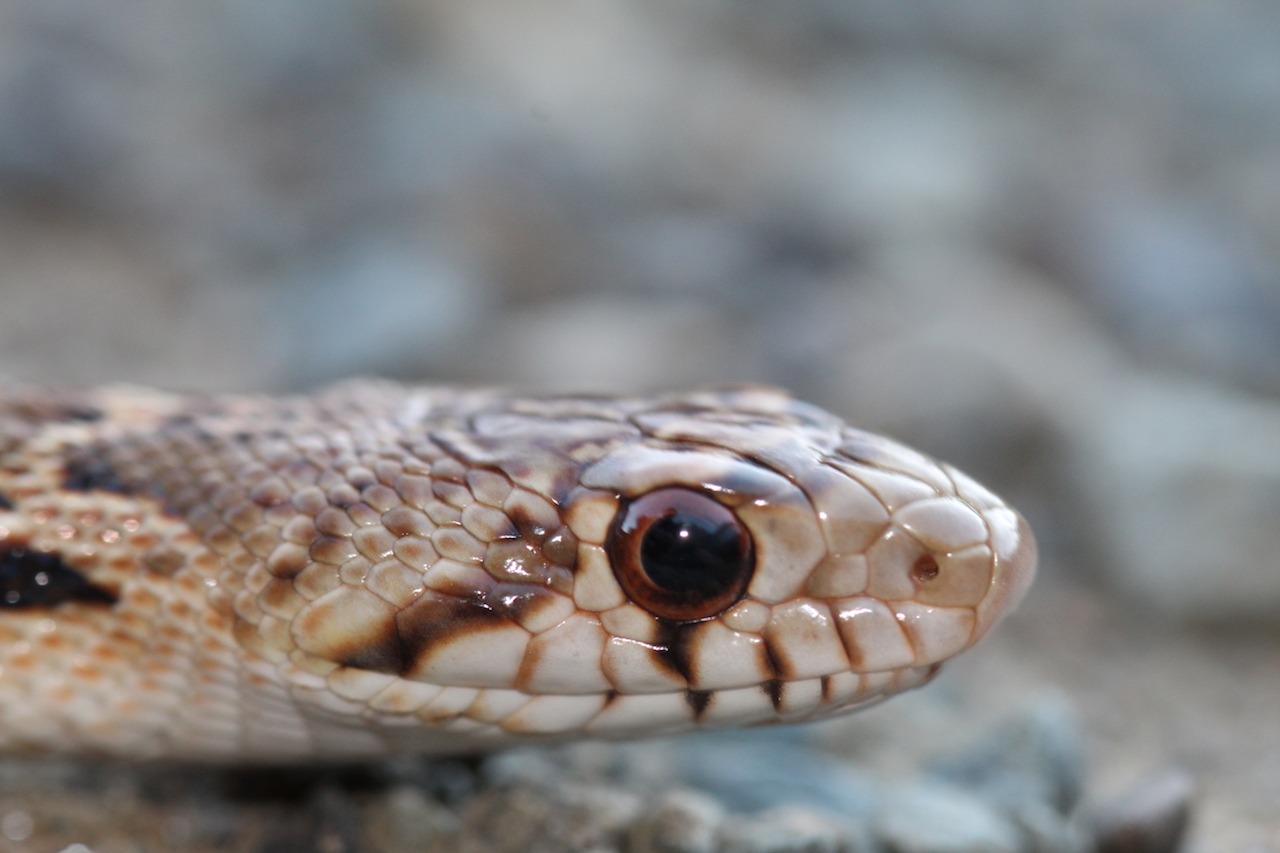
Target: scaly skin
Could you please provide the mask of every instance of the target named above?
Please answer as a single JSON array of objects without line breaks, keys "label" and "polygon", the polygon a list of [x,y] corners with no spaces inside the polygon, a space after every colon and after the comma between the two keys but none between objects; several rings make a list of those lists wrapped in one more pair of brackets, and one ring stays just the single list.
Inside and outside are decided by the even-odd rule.
[{"label": "scaly skin", "polygon": [[[808,720],[852,710],[927,681],[946,659],[971,645],[1020,599],[1034,573],[1035,545],[1025,522],[998,498],[956,470],[770,389],[749,388],[649,398],[541,397],[358,381],[299,398],[190,397],[122,387],[75,393],[9,388],[0,402],[0,749],[239,761],[281,761],[484,750],[531,739],[639,735],[705,727]],[[656,502],[658,519],[672,494],[728,542],[721,598],[703,601],[701,562],[677,562],[675,605],[650,600],[651,532],[628,533],[622,518]],[[688,530],[664,541],[683,548]]]}]

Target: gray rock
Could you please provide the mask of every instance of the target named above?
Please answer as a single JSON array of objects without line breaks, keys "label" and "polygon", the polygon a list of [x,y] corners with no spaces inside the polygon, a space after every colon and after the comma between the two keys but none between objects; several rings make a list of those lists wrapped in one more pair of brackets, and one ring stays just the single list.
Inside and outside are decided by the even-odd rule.
[{"label": "gray rock", "polygon": [[410,241],[382,236],[371,238],[356,237],[302,265],[292,286],[280,289],[277,308],[294,333],[287,343],[294,380],[309,385],[328,376],[355,373],[418,375],[431,372],[431,366],[448,362],[463,336],[490,301],[483,283],[470,280],[464,269]]},{"label": "gray rock", "polygon": [[718,848],[718,840],[726,819],[724,808],[714,799],[702,793],[689,789],[671,791],[663,795],[631,829],[627,847],[628,853],[715,853]]},{"label": "gray rock", "polygon": [[418,788],[408,785],[399,785],[388,792],[368,817],[366,824],[366,841],[376,849],[388,853],[415,853],[419,851],[452,849],[456,844],[462,823],[456,813],[435,801]]},{"label": "gray rock", "polygon": [[501,751],[487,757],[484,762],[482,772],[485,782],[492,786],[529,785],[554,785],[569,778],[570,774],[563,749],[531,748],[522,748]]},{"label": "gray rock", "polygon": [[828,813],[802,807],[781,807],[750,816],[738,815],[727,820],[721,835],[721,853],[857,853],[874,850],[874,843],[865,825],[843,821]]},{"label": "gray rock", "polygon": [[754,375],[753,356],[735,345],[740,325],[703,299],[645,299],[588,295],[532,305],[479,325],[466,349],[473,359],[465,368],[474,375],[517,385],[569,388],[591,391],[670,387],[722,381],[727,376]]},{"label": "gray rock", "polygon": [[1093,850],[1091,837],[1072,821],[1048,804],[1033,801],[1029,801],[1006,807],[1006,812],[1014,824],[1022,833],[1028,853],[1089,853]]},{"label": "gray rock", "polygon": [[734,812],[753,812],[784,805],[799,805],[852,817],[868,814],[876,802],[875,783],[849,763],[832,758],[809,745],[796,729],[760,729],[752,731],[719,733],[680,739],[671,757],[683,784],[710,792]]},{"label": "gray rock", "polygon": [[537,785],[526,782],[486,790],[468,804],[463,815],[463,847],[493,853],[525,853],[529,851],[550,851],[604,849],[618,847],[641,812],[642,802],[639,794],[603,783],[565,782]]},{"label": "gray rock", "polygon": [[1280,534],[1274,522],[1280,511],[1280,403],[1188,382],[1169,382],[1136,377],[1118,384],[1105,405],[1077,433],[1071,475],[1095,522],[1097,540],[1107,550],[1109,575],[1140,604],[1191,620],[1234,622],[1251,618],[1270,623],[1280,598],[1280,573],[1275,572],[1275,555],[1280,546]]},{"label": "gray rock", "polygon": [[894,853],[1017,853],[1025,849],[1020,833],[994,806],[963,789],[938,783],[924,783],[894,790],[888,794],[873,823],[873,831],[878,841]]},{"label": "gray rock", "polygon": [[1190,820],[1195,787],[1194,781],[1186,771],[1172,770],[1146,780],[1115,800],[1098,807],[1086,822],[1091,826],[1097,853],[1175,853],[1181,846]]},{"label": "gray rock", "polygon": [[1247,239],[1242,222],[1226,222],[1190,201],[1180,203],[1107,197],[1081,217],[1087,223],[1073,230],[1079,235],[1070,251],[1063,252],[1067,273],[1083,283],[1081,289],[1145,363],[1162,365],[1192,374],[1270,391],[1280,388],[1280,339],[1273,333],[1280,319],[1280,309],[1263,260]]},{"label": "gray rock", "polygon": [[1053,698],[1035,705],[1023,714],[998,724],[988,737],[964,751],[936,763],[932,771],[944,780],[970,788],[993,800],[1011,805],[1042,804],[1051,807],[1060,815],[1069,815],[1081,797],[1086,769],[1083,736],[1074,709],[1065,698]]},{"label": "gray rock", "polygon": [[519,853],[534,849],[544,841],[544,828],[555,809],[554,799],[548,790],[526,785],[486,789],[469,803],[463,814],[463,826],[466,840],[477,850],[490,850],[494,853]]}]

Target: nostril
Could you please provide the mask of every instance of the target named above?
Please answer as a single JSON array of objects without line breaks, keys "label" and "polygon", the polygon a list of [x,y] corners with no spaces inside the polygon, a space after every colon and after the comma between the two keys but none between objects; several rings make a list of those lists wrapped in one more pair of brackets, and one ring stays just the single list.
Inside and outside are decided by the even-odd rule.
[{"label": "nostril", "polygon": [[925,584],[938,576],[940,570],[937,560],[930,554],[924,554],[919,557],[912,566],[910,573],[911,579],[918,584]]}]

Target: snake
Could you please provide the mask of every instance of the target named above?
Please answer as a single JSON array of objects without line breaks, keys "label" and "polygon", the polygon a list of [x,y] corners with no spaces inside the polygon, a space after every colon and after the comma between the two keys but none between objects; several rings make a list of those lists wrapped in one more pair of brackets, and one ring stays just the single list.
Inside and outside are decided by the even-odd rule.
[{"label": "snake", "polygon": [[769,387],[739,386],[644,397],[538,394],[362,379],[295,396],[172,393],[127,385],[65,390],[16,385],[0,387],[0,751],[226,762],[287,762],[480,752],[522,743],[575,738],[627,738],[708,728],[808,721],[861,708],[929,681],[946,661],[973,644],[1022,599],[1036,568],[1036,543],[1024,517],[982,485],[954,468]]}]

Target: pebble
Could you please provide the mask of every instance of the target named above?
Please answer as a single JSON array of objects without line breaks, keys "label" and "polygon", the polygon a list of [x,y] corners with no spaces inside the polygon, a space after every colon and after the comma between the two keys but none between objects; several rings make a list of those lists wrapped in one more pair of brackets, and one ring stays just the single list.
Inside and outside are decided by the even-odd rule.
[{"label": "pebble", "polygon": [[1077,288],[1143,363],[1172,367],[1188,374],[1273,393],[1280,388],[1280,341],[1273,332],[1280,320],[1280,306],[1265,270],[1266,266],[1239,226],[1190,201],[1104,197],[1079,217],[1083,222],[1067,231],[1076,237],[1070,251],[1063,252],[1069,275],[1082,284]]},{"label": "pebble", "polygon": [[1175,853],[1181,846],[1190,821],[1195,782],[1188,772],[1180,770],[1169,770],[1139,783],[1128,792],[1097,807],[1087,821],[1091,827],[1097,853]]},{"label": "pebble", "polygon": [[852,817],[865,815],[875,806],[877,784],[853,766],[815,749],[789,729],[759,729],[751,731],[718,733],[682,739],[670,757],[682,783],[711,793],[735,812],[751,812],[788,804],[808,806]]},{"label": "pebble", "polygon": [[[724,853],[848,853],[885,849],[894,853],[1088,853],[1092,839],[1072,819],[1085,787],[1084,749],[1078,719],[1067,699],[1054,694],[997,723],[969,744],[921,764],[915,777],[891,787],[853,762],[816,747],[807,729],[789,727],[709,733],[623,744],[584,743],[558,747],[514,750],[487,758],[481,776],[494,789],[481,793],[469,808],[468,831],[487,838],[507,821],[518,822],[499,846],[515,838],[525,845],[572,837],[611,844],[624,834],[627,853],[677,853],[715,850]],[[549,816],[557,809],[578,810],[578,824],[596,829],[570,836]],[[823,742],[835,745],[833,729]]]},{"label": "pebble", "polygon": [[717,800],[703,793],[689,789],[678,789],[664,793],[637,823],[633,826],[629,835],[627,848],[630,853],[717,853],[721,833],[727,818],[726,810]]},{"label": "pebble", "polygon": [[1077,825],[1073,820],[1065,819],[1063,815],[1047,803],[1026,801],[1011,805],[1005,805],[1005,811],[1011,821],[1021,833],[1028,853],[1095,853],[1091,836]]},{"label": "pebble", "polygon": [[408,785],[398,785],[384,795],[366,820],[366,835],[371,846],[385,853],[412,853],[416,851],[453,849],[461,828],[461,820],[455,812],[429,797],[419,788]]},{"label": "pebble", "polygon": [[1062,697],[1041,701],[992,731],[987,738],[934,764],[931,771],[941,779],[982,793],[993,800],[1012,805],[1047,806],[1060,816],[1070,815],[1083,793],[1086,769],[1084,740],[1079,721],[1073,707]]},{"label": "pebble", "polygon": [[1070,472],[1074,491],[1086,500],[1090,517],[1096,519],[1095,544],[1107,550],[1108,577],[1141,606],[1190,621],[1232,624],[1251,619],[1270,623],[1280,600],[1280,573],[1276,572],[1272,532],[1280,506],[1280,405],[1273,400],[1190,381],[1131,376],[1119,382],[1107,405],[1075,431]]},{"label": "pebble", "polygon": [[894,853],[1020,853],[1024,848],[1023,839],[1012,823],[996,807],[968,791],[938,782],[917,784],[894,789],[888,793],[874,820],[874,831],[879,841]]},{"label": "pebble", "polygon": [[642,798],[638,793],[598,781],[592,784],[562,780],[545,780],[539,784],[514,784],[484,790],[463,808],[462,835],[464,840],[478,849],[495,853],[519,853],[532,850],[581,850],[616,847],[641,816]]},{"label": "pebble", "polygon": [[720,836],[720,853],[861,853],[873,851],[877,848],[866,824],[843,820],[831,813],[803,807],[792,806],[772,809],[753,815],[736,815],[726,822]]}]

